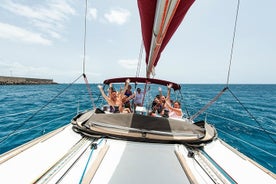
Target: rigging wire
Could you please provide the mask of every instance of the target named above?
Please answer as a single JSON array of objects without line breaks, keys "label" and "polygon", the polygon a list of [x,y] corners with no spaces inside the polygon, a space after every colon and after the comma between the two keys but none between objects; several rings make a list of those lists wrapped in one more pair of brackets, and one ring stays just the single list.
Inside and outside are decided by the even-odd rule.
[{"label": "rigging wire", "polygon": [[236,11],[234,27],[232,41],[230,55],[229,65],[228,70],[226,86],[220,93],[207,104],[195,114],[191,117],[192,120],[199,116],[201,114],[209,108],[227,89],[229,89],[229,85],[230,75],[231,68],[233,55],[234,45],[236,33],[237,27],[238,16],[240,3],[240,0],[238,0]]},{"label": "rigging wire", "polygon": [[87,32],[87,13],[88,5],[88,1],[86,0],[85,3],[85,7],[84,24],[84,30],[83,47],[83,75],[86,86],[90,97],[90,101],[91,99],[93,109],[97,109],[96,108],[93,98],[91,89],[87,78],[85,73],[86,59],[86,48]]},{"label": "rigging wire", "polygon": [[22,112],[9,114],[1,116],[0,117],[0,118],[4,118],[12,116],[16,116],[19,115],[24,114],[35,111],[36,110],[27,110],[29,111],[24,111]]},{"label": "rigging wire", "polygon": [[[71,117],[76,113],[73,113],[69,114],[68,116],[68,114],[64,116],[59,117],[55,119],[53,119],[49,121],[39,124],[35,125],[37,126],[33,126],[31,127],[26,129],[22,129],[16,132],[15,132],[12,134],[10,136],[19,134],[25,132],[32,130],[36,128],[41,127],[45,125],[48,125],[53,122],[59,120],[63,119],[67,117]],[[45,128],[47,128],[46,126],[44,129],[45,132]]]},{"label": "rigging wire", "polygon": [[258,124],[262,129],[275,144],[276,142],[269,133],[262,125],[250,112],[241,102],[233,92],[229,89],[228,89],[229,91],[232,95],[244,109],[249,115],[252,119],[254,119],[255,122],[258,123]]},{"label": "rigging wire", "polygon": [[235,21],[234,26],[232,42],[230,54],[229,66],[228,70],[226,86],[220,93],[207,104],[200,110],[194,115],[190,118],[193,120],[201,114],[218,99],[226,90],[230,90],[229,91],[232,95],[239,103],[242,106],[252,119],[256,120],[255,121],[270,138],[274,143],[276,143],[275,141],[268,132],[269,131],[265,130],[261,124],[249,111],[241,102],[237,97],[230,89],[229,87],[230,75],[231,68],[233,55],[234,47],[235,40],[237,27],[238,16],[239,14],[240,0],[238,0],[236,11]]},{"label": "rigging wire", "polygon": [[276,157],[275,154],[273,154],[262,149],[253,144],[252,144],[247,141],[245,141],[241,139],[226,132],[222,130],[217,128],[220,132],[222,132],[227,135],[235,139],[239,140],[239,141],[244,143],[259,150],[260,151],[266,153],[266,154],[271,156],[275,158]]},{"label": "rigging wire", "polygon": [[181,97],[181,101],[180,99],[181,103],[183,102],[185,104],[181,107],[185,106],[184,107],[187,114],[187,118],[190,119],[190,114],[188,110],[187,105],[185,102],[184,97],[181,91],[181,90],[180,88],[179,93]]},{"label": "rigging wire", "polygon": [[236,12],[235,22],[234,24],[234,28],[232,42],[230,54],[229,67],[228,67],[227,82],[227,86],[229,85],[230,75],[231,68],[233,55],[234,45],[236,33],[237,25],[238,16],[240,3],[240,0],[238,0]]},{"label": "rigging wire", "polygon": [[86,2],[85,9],[85,13],[84,28],[84,38],[83,42],[84,40],[83,45],[83,74],[85,74],[85,69],[86,55],[86,38],[87,24],[87,6],[88,8],[87,4],[87,0],[84,2]]},{"label": "rigging wire", "polygon": [[237,25],[238,18],[240,5],[240,0],[238,0],[236,11],[235,21],[234,26],[232,42],[230,54],[229,65],[227,77],[227,83],[226,81],[227,88],[229,91],[233,96],[245,110],[249,115],[252,119],[254,119],[257,124],[258,122],[258,124],[263,130],[270,138],[275,144],[276,142],[270,135],[267,131],[261,124],[249,111],[241,102],[230,89],[229,87],[230,75],[231,68],[233,55],[235,39],[236,35]]},{"label": "rigging wire", "polygon": [[[33,109],[31,110],[23,111],[21,112],[8,114],[0,116],[0,118],[4,118],[12,116],[16,116],[25,114],[37,111]],[[59,105],[55,105],[54,108],[59,107],[65,104],[57,104]]]},{"label": "rigging wire", "polygon": [[196,118],[205,111],[215,102],[216,102],[219,97],[229,88],[227,87],[226,87],[222,89],[219,94],[218,94],[208,103],[201,109],[195,114],[191,117],[191,120],[194,120]]},{"label": "rigging wire", "polygon": [[94,102],[91,89],[87,78],[85,74],[83,74],[83,75],[87,89],[90,97],[90,101],[91,99],[93,109],[96,109],[96,106]]},{"label": "rigging wire", "polygon": [[79,77],[69,84],[61,91],[55,96],[39,109],[32,115],[24,121],[23,121],[21,125],[17,127],[17,128],[7,135],[2,139],[1,138],[0,143],[4,142],[6,140],[12,135],[14,134],[23,126],[30,120],[37,115],[37,114],[51,103],[58,97],[62,94],[77,81],[83,76],[81,74]]},{"label": "rigging wire", "polygon": [[[84,47],[83,64],[83,74],[76,78],[73,82],[69,83],[67,87],[66,87],[55,96],[39,109],[35,112],[28,118],[19,126],[14,130],[0,140],[0,143],[4,142],[6,140],[12,135],[17,133],[22,126],[23,126],[30,120],[34,117],[41,111],[46,107],[58,97],[62,94],[77,81],[83,76],[85,81],[86,81],[87,87],[88,88],[90,89],[88,84],[88,80],[86,78],[85,74],[85,70],[86,52],[86,37],[87,23],[86,25],[87,19],[87,0],[86,0],[85,15],[85,21],[84,38]],[[95,107],[92,96],[91,91],[92,90],[88,90],[90,91],[90,95],[93,106]]]},{"label": "rigging wire", "polygon": [[136,75],[136,77],[139,77],[141,69],[141,64],[143,52],[144,47],[143,42],[143,40],[141,43],[139,55],[137,66]]},{"label": "rigging wire", "polygon": [[[263,131],[263,129],[259,127],[246,124],[242,123],[244,122],[234,120],[229,118],[226,118],[226,117],[215,114],[209,112],[207,113],[206,114],[206,115],[215,117],[220,119],[227,120],[229,122],[239,124],[240,127],[241,125],[245,127],[261,131]],[[276,137],[276,132],[269,131],[267,130],[268,133],[272,135],[275,135]]]}]

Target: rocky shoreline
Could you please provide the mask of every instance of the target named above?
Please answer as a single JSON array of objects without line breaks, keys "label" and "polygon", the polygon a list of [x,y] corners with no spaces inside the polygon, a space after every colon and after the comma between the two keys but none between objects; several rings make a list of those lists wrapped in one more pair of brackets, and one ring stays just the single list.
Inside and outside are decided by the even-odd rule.
[{"label": "rocky shoreline", "polygon": [[0,76],[0,85],[31,85],[48,84],[58,84],[52,80],[54,79],[44,79],[34,78],[18,77],[10,77]]}]

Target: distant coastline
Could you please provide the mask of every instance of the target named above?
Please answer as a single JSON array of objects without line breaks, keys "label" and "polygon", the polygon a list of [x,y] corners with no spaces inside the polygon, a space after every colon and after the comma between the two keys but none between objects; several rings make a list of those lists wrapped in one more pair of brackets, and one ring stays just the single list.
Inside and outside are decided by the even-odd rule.
[{"label": "distant coastline", "polygon": [[0,76],[0,85],[32,85],[49,84],[58,84],[52,80],[54,79],[46,79],[34,78],[18,77],[14,77]]}]

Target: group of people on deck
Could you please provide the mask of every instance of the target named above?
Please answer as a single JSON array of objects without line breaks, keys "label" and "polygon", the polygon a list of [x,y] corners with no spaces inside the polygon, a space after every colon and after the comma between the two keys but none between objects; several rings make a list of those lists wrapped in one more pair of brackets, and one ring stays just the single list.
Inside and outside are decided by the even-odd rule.
[{"label": "group of people on deck", "polygon": [[118,92],[113,88],[111,83],[110,83],[108,91],[108,95],[106,95],[104,91],[102,86],[100,84],[98,87],[103,97],[107,102],[110,107],[110,112],[115,113],[128,113],[132,112],[130,102],[131,99],[134,99],[134,108],[137,106],[142,106],[142,103],[143,95],[141,92],[140,88],[137,88],[137,92],[136,92],[132,94],[131,88],[130,84],[129,86],[130,81],[128,78],[125,82],[125,85],[123,91],[121,88],[119,92]]},{"label": "group of people on deck", "polygon": [[174,118],[182,118],[183,116],[183,111],[182,113],[181,105],[179,101],[174,101],[174,102],[170,99],[170,95],[172,84],[170,84],[166,87],[168,87],[167,95],[166,97],[162,95],[162,91],[160,87],[159,90],[159,95],[157,95],[152,103],[152,110],[150,113],[151,116],[160,116]]},{"label": "group of people on deck", "polygon": [[[99,85],[98,87],[104,99],[106,100],[110,107],[110,112],[115,113],[131,113],[132,111],[131,107],[130,100],[133,99],[134,105],[134,111],[137,106],[142,106],[143,104],[143,93],[142,93],[140,88],[137,88],[136,92],[132,93],[131,89],[131,85],[129,85],[130,81],[128,78],[125,82],[124,90],[120,89],[118,93],[112,86],[112,84],[109,85],[108,94],[107,96],[104,91],[102,86]],[[168,91],[166,97],[162,95],[162,92],[160,87],[159,90],[159,95],[157,95],[152,103],[152,109],[150,113],[151,116],[159,116],[175,118],[182,118],[183,114],[181,109],[180,102],[177,101],[173,102],[170,98],[170,93],[172,85],[173,84],[170,84],[166,87],[168,87]]]}]

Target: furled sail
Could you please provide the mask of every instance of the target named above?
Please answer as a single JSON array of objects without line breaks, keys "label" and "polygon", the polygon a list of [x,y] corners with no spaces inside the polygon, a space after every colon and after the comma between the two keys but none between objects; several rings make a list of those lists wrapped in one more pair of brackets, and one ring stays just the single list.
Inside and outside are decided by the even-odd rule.
[{"label": "furled sail", "polygon": [[161,53],[180,24],[188,10],[195,0],[138,0],[138,4],[141,22],[143,40],[146,53],[147,77],[149,78],[153,71],[153,69],[157,64]]}]

